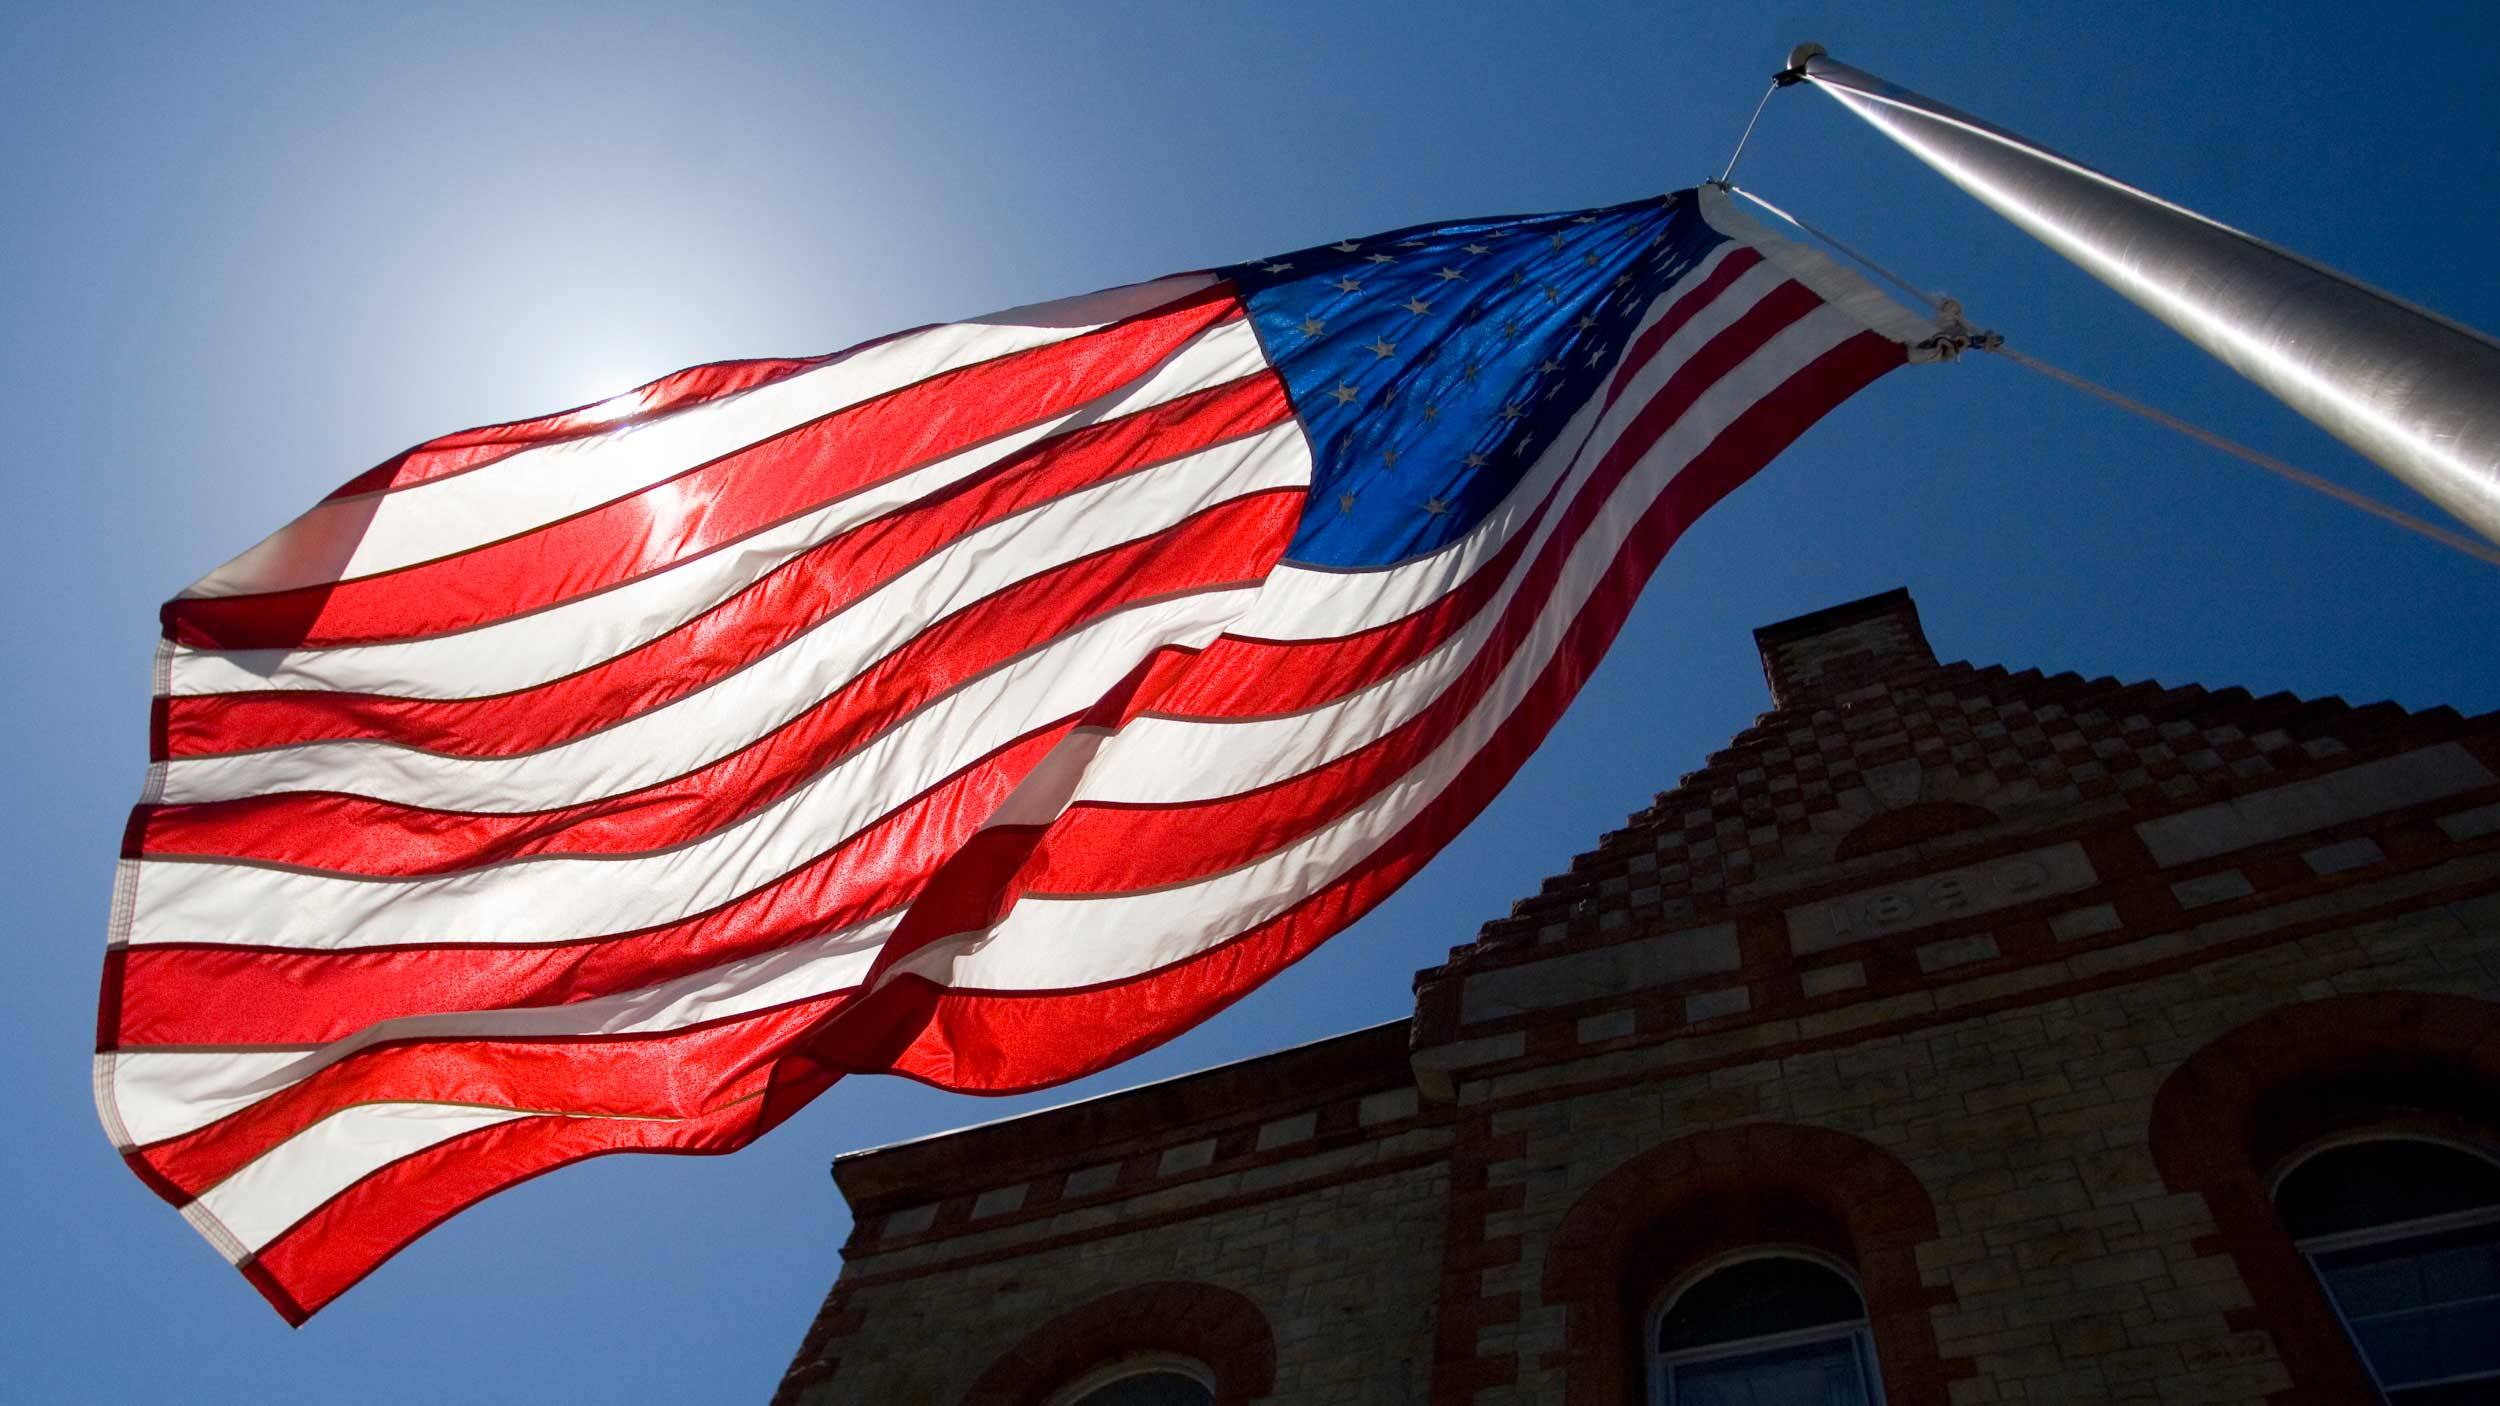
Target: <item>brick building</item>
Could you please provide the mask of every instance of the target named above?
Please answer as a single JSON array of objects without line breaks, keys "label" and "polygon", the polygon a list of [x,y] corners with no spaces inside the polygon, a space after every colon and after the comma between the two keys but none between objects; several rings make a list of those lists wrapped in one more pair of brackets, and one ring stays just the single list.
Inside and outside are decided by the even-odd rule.
[{"label": "brick building", "polygon": [[2500,718],[1936,663],[1907,595],[1897,591],[1758,630],[1774,710],[1416,984],[1413,1019],[1009,1121],[836,1160],[856,1223],[839,1276],[781,1394],[804,1403],[1523,1402],[2370,1401],[2374,1371],[2399,1403],[2500,1400]]}]

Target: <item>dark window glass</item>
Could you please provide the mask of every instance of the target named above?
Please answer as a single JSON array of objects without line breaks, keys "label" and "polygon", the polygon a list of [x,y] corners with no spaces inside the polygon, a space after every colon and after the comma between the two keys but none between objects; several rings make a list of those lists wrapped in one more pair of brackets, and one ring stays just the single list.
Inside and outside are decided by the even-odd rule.
[{"label": "dark window glass", "polygon": [[1854,1334],[1789,1347],[1674,1364],[1670,1369],[1669,1387],[1673,1406],[1866,1406],[1868,1373],[1860,1359],[1861,1343]]},{"label": "dark window glass", "polygon": [[2380,1383],[2388,1386],[2500,1375],[2500,1225],[2486,1225],[2434,1236],[2412,1236],[2311,1257]]},{"label": "dark window glass", "polygon": [[1837,1272],[1808,1260],[1784,1257],[1744,1260],[1708,1275],[1678,1297],[1660,1327],[1658,1349],[1671,1352],[1860,1320],[1866,1313],[1857,1291]]},{"label": "dark window glass", "polygon": [[2332,1148],[2302,1163],[2280,1186],[2275,1199],[2284,1225],[2296,1239],[2306,1239],[2490,1206],[2500,1206],[2500,1167],[2456,1148],[2414,1140],[2385,1140]]},{"label": "dark window glass", "polygon": [[2500,1168],[2461,1150],[2427,1142],[2391,1139],[2331,1149],[2300,1165],[2277,1189],[2278,1212],[2308,1258],[2387,1401],[2403,1406],[2449,1406],[2453,1402],[2493,1400],[2500,1391]]},{"label": "dark window glass", "polygon": [[1213,1395],[1206,1386],[1189,1376],[1172,1371],[1148,1371],[1118,1379],[1084,1395],[1073,1406],[1211,1406]]}]

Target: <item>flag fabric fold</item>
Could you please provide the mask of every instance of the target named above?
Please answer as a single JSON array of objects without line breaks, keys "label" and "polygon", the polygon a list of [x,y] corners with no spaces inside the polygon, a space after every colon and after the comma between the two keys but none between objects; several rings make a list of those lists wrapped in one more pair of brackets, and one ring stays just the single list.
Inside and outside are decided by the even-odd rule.
[{"label": "flag fabric fold", "polygon": [[1661,556],[1691,522],[1846,396],[1924,350],[1934,330],[1818,255],[1764,233],[1708,189],[1596,210],[1425,226],[898,335],[832,356],[699,366],[587,409],[430,440],[361,476],[164,607],[146,791],[129,824],[112,910],[94,1083],[103,1124],[131,1166],[297,1323],[434,1224],[492,1192],[570,1161],[614,1151],[720,1152],[751,1142],[845,1073],[889,1072],[979,1093],[1032,1089],[1098,1070],[1207,1018],[1379,903],[1492,800],[1597,664]]}]

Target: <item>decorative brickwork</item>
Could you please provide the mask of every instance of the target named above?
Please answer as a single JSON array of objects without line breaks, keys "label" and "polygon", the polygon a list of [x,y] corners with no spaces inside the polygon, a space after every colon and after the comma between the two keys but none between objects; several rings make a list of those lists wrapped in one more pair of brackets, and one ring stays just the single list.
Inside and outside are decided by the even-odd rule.
[{"label": "decorative brickwork", "polygon": [[1921,1285],[1915,1251],[1939,1233],[1929,1194],[1905,1166],[1871,1142],[1830,1130],[1774,1124],[1748,1124],[1685,1137],[1635,1157],[1596,1183],[1564,1216],[1546,1260],[1542,1294],[1568,1311],[1567,1344],[1559,1355],[1569,1402],[1642,1400],[1643,1329],[1651,1302],[1674,1276],[1719,1255],[1757,1245],[1800,1245],[1823,1251],[1854,1268],[1863,1284],[1887,1390],[1895,1400],[1936,1400],[1950,1375],[1969,1375],[1969,1362],[1940,1360],[1929,1309],[1953,1301],[1953,1291]]},{"label": "decorative brickwork", "polygon": [[[1160,1085],[837,1162],[856,1220],[841,1277],[782,1389],[794,1403],[997,1400],[1054,1389],[1104,1355],[1163,1347],[1208,1360],[1231,1400],[1501,1406],[1646,1402],[1641,1347],[1651,1298],[1677,1270],[1747,1246],[1806,1245],[1856,1268],[1893,1406],[2048,1401],[2325,1402],[2357,1399],[2357,1359],[2266,1201],[2266,1177],[2320,1137],[2359,1126],[2400,1126],[2500,1148],[2500,719],[1936,663],[1908,597],[1898,591],[1757,631],[1775,710],[1415,985],[1414,1018]],[[1272,1379],[1176,1343],[1168,1323],[1202,1292],[1237,1296],[1273,1334]],[[929,1343],[1022,1343],[994,1368]]]}]

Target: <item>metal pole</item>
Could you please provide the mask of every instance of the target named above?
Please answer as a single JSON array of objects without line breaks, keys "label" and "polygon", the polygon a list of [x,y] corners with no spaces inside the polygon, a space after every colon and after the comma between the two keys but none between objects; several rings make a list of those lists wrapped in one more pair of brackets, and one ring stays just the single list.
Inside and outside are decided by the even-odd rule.
[{"label": "metal pole", "polygon": [[1972,195],[2495,542],[2500,542],[2500,343],[2306,259],[2111,178],[1999,128],[1832,59],[1816,44],[1795,50],[1785,79],[1815,85]]}]

